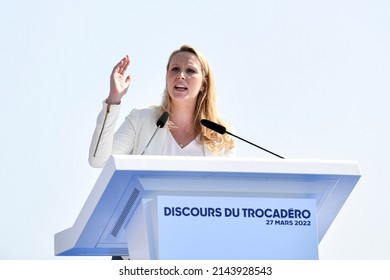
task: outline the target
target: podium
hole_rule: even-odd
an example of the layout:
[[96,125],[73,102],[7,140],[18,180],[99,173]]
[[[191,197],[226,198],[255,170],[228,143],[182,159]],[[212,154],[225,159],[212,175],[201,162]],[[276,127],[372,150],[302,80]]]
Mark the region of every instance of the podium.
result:
[[203,157],[145,156],[111,156],[72,227],[55,234],[55,256],[128,256],[132,259],[270,259],[318,259],[318,245],[344,204],[360,177],[358,163],[351,161],[336,161]]

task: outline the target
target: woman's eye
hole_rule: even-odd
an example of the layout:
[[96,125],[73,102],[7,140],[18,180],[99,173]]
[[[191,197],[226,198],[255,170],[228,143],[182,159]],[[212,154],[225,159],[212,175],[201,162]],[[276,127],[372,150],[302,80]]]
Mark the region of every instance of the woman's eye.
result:
[[179,71],[179,68],[178,67],[174,67],[170,70],[175,72]]
[[187,68],[187,72],[192,74],[197,72],[193,69],[189,68],[188,70]]

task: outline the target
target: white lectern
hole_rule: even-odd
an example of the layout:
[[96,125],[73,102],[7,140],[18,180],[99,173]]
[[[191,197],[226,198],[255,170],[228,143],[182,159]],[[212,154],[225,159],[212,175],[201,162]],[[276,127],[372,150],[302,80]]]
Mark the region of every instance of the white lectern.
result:
[[356,184],[360,177],[358,163],[349,161],[327,161],[272,159],[152,156],[112,156],[102,171],[84,206],[72,227],[55,235],[55,254],[65,256],[101,256],[128,255],[132,259],[318,259],[318,245]]

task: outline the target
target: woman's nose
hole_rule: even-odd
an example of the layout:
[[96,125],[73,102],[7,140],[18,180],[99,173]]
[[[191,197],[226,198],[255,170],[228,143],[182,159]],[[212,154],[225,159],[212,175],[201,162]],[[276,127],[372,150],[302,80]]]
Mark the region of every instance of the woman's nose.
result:
[[178,74],[178,77],[182,79],[184,79],[186,76],[184,71],[180,71]]

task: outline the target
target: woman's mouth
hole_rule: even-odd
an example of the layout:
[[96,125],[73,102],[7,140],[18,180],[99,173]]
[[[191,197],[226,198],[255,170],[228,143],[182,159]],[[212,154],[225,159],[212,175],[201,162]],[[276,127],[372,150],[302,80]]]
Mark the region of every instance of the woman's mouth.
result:
[[189,89],[185,86],[181,85],[177,85],[173,88],[175,88],[175,90],[180,91],[185,91]]

